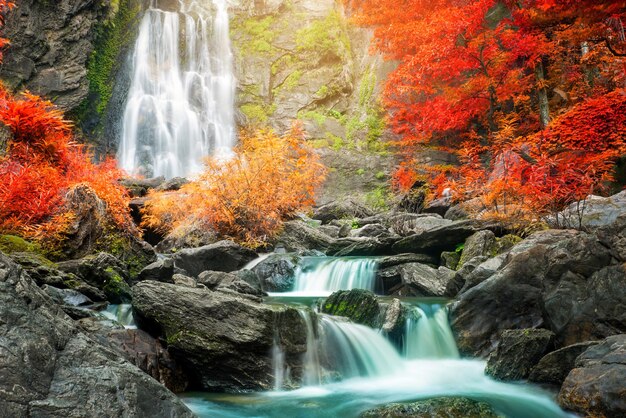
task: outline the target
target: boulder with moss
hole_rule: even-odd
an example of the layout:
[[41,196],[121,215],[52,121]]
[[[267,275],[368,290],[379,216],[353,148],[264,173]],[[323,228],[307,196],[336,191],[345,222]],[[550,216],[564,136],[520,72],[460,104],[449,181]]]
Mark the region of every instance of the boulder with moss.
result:
[[483,402],[461,397],[442,397],[409,403],[395,403],[369,410],[360,415],[361,418],[423,418],[427,417],[446,418],[463,418],[467,417],[484,418],[498,418],[499,416],[488,403]]
[[321,305],[321,312],[331,315],[347,317],[354,322],[372,327],[377,327],[381,325],[381,307],[376,296],[370,291],[362,289],[353,289],[351,290],[344,290],[335,292],[328,297]]

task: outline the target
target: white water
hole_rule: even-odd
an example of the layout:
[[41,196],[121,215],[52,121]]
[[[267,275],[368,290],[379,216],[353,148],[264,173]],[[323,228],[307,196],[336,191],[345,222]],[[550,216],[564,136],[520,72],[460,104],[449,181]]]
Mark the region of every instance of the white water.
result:
[[101,314],[108,319],[116,322],[122,325],[127,329],[136,329],[137,327],[135,323],[132,311],[132,304],[111,304],[103,311],[101,311]]
[[323,376],[319,358],[319,340],[316,335],[313,321],[314,313],[305,309],[299,309],[299,312],[305,323],[306,329],[307,346],[303,361],[304,369],[303,377],[302,381],[303,385],[308,386],[318,385],[322,383]]
[[323,257],[304,257],[296,272],[293,292],[279,294],[275,295],[309,296],[327,296],[338,290],[363,289],[374,291],[376,287],[376,270],[378,262],[373,258],[353,258],[347,257],[343,258]]
[[123,119],[122,136],[117,156],[121,168],[134,175],[175,177],[192,175],[201,171],[203,158],[210,155],[225,158],[231,155],[235,140],[234,101],[236,81],[234,77],[229,35],[229,24],[226,0],[214,0],[203,2],[181,0],[179,13],[157,9],[158,3],[154,1],[142,20],[135,46],[132,64],[132,79]]
[[438,304],[421,304],[418,306],[413,306],[411,314],[406,321],[403,349],[403,353],[406,358],[413,359],[431,359],[460,358],[453,334],[448,321],[448,315],[446,307]]

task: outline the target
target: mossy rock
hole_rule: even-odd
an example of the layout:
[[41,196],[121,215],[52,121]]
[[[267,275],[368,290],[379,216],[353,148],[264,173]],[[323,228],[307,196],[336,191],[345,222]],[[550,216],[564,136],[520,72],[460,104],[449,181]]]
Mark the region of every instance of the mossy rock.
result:
[[400,403],[391,404],[364,412],[359,416],[362,418],[421,418],[425,417],[434,418],[495,418],[499,417],[489,404],[463,397],[440,397],[406,404]]
[[130,302],[132,299],[132,292],[130,287],[122,277],[112,268],[108,268],[104,271],[109,275],[102,289],[111,303],[117,304]]
[[379,327],[381,320],[381,308],[375,294],[370,291],[362,289],[355,289],[351,290],[334,292],[323,302],[321,311],[324,313],[337,316],[342,316],[348,318],[354,322],[372,327]]
[[33,243],[27,241],[20,237],[13,235],[0,235],[0,251],[4,253],[8,254],[16,252],[31,253],[36,253],[41,251],[40,247]]

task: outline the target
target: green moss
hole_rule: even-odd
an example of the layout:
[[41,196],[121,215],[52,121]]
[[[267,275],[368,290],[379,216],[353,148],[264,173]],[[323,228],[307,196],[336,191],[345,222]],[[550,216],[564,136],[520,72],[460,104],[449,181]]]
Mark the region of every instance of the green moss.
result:
[[379,186],[365,195],[365,201],[367,205],[374,209],[382,211],[388,210],[390,207],[390,203],[394,196],[387,186]]
[[238,50],[246,55],[256,54],[261,55],[268,55],[276,50],[272,45],[276,37],[276,33],[272,28],[275,23],[275,18],[272,16],[265,17],[254,17],[243,19],[234,19],[231,23],[231,38],[235,39]]
[[351,48],[344,21],[337,11],[333,11],[324,19],[315,21],[306,27],[297,31],[296,36],[296,47],[298,51],[302,51],[315,52],[318,57],[323,57],[326,53],[331,53],[340,58],[348,58],[351,54]]
[[386,177],[386,173],[382,171],[380,171],[375,174],[375,178],[378,180],[384,180]]
[[20,237],[13,235],[0,235],[0,251],[7,254],[15,252],[30,252],[37,253],[41,251],[41,248],[36,244],[27,241]]
[[240,108],[241,112],[245,115],[249,123],[253,124],[257,124],[263,125],[267,123],[269,118],[275,110],[275,105],[270,106],[262,104],[254,103],[249,103],[241,106]]
[[307,111],[300,111],[298,114],[298,119],[303,120],[309,120],[315,122],[318,126],[322,126],[326,121],[327,116],[323,113],[315,110],[309,110]]
[[129,301],[131,298],[131,290],[129,285],[125,281],[113,268],[110,267],[105,270],[108,276],[108,278],[102,289],[105,293],[110,301],[114,303],[120,303]]
[[[131,0],[114,0],[111,5],[112,17],[99,27],[96,37],[95,47],[88,64],[88,78],[90,82],[90,91],[97,96],[95,107],[98,114],[102,114],[105,110],[112,95],[113,86],[112,77],[120,64],[120,54],[125,46],[132,42],[133,37],[130,32],[133,27],[133,23],[141,11],[140,4]],[[83,111],[87,107],[83,105]]]
[[303,74],[302,70],[296,70],[288,75],[285,79],[280,85],[273,89],[273,94],[276,95],[283,91],[290,91],[299,85],[301,79]]

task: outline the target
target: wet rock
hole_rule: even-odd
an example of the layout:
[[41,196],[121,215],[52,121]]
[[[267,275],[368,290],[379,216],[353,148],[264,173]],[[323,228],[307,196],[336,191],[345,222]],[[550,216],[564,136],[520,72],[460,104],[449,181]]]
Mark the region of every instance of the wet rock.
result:
[[189,275],[196,277],[204,271],[208,270],[229,272],[238,270],[257,257],[256,253],[231,241],[220,241],[220,242],[202,247],[196,248],[184,249],[173,255],[174,266],[184,271]]
[[367,208],[356,201],[347,198],[346,200],[334,201],[319,207],[315,209],[312,218],[318,220],[322,221],[322,223],[328,223],[333,220],[360,218],[365,218],[374,214]]
[[73,306],[78,306],[91,305],[93,302],[86,296],[74,290],[68,289],[61,289],[48,285],[44,285],[41,289],[45,292],[57,303],[62,304]]
[[519,330],[506,330],[501,333],[500,342],[495,351],[490,355],[485,369],[485,373],[499,380],[519,380],[528,377],[532,369],[552,346],[554,342],[554,333],[544,329],[523,329]]
[[465,241],[462,253],[457,267],[462,267],[466,262],[477,256],[490,256],[494,255],[496,240],[495,234],[489,230],[477,231]]
[[384,314],[383,323],[381,329],[392,341],[399,341],[403,336],[405,331],[406,309],[401,303],[400,299],[394,298],[390,303],[384,305]]
[[301,260],[300,255],[293,253],[286,254],[273,254],[253,267],[252,271],[257,275],[261,282],[262,289],[267,292],[285,292],[293,289],[295,275],[298,264]]
[[496,273],[462,294],[451,310],[452,325],[462,352],[474,356],[487,355],[499,341],[499,334],[503,329],[547,328],[555,333],[558,346],[603,338],[626,329],[624,304],[626,300],[624,281],[626,274],[622,265],[608,266],[611,262],[610,250],[599,242],[594,235],[568,230],[550,230],[537,233],[513,247]]
[[415,290],[413,296],[444,296],[448,283],[453,277],[448,269],[443,268],[439,270],[423,264],[417,263],[407,263],[398,266],[397,270],[401,278],[402,284],[406,285]]
[[372,327],[378,327],[380,323],[381,309],[378,301],[375,295],[371,291],[360,289],[351,289],[353,290],[337,291],[332,294],[322,303],[321,312],[331,315],[347,317],[354,322]]
[[306,328],[302,318],[296,309],[284,306],[278,307],[262,304],[233,293],[215,292],[206,289],[182,287],[164,283],[145,281],[133,286],[133,304],[138,322],[142,327],[166,339],[170,353],[178,360],[190,377],[192,384],[205,390],[220,391],[267,390],[273,387],[272,364],[270,354],[276,335],[286,357],[286,365],[295,371],[301,369],[302,354],[306,351]]
[[619,417],[626,416],[626,389],[624,385],[626,381],[626,334],[610,336],[600,343],[589,348],[577,358],[574,369],[568,375],[564,382],[558,397],[559,404],[563,407],[586,416],[599,417]]
[[466,417],[495,418],[499,417],[489,404],[471,399],[459,397],[443,397],[408,403],[397,403],[391,404],[364,412],[359,417],[364,418],[424,418],[428,417],[439,418],[464,418]]
[[434,253],[439,254],[443,251],[447,251],[454,250],[458,244],[462,243],[468,238],[476,232],[487,227],[489,225],[470,220],[466,221],[454,221],[442,220],[445,222],[438,226],[426,229],[404,238],[393,245],[393,250],[397,253],[409,252],[426,253]]
[[537,365],[533,367],[529,376],[529,380],[534,382],[561,385],[571,370],[574,368],[577,357],[589,348],[600,343],[600,341],[590,341],[567,346],[549,353],[542,358]]
[[150,280],[154,281],[167,282],[172,283],[172,277],[175,272],[174,261],[170,258],[161,258],[145,267],[145,268],[141,270],[137,277],[138,281]]
[[127,360],[158,381],[173,392],[178,393],[182,392],[188,387],[188,379],[183,370],[160,341],[154,338],[144,331],[137,329],[101,329],[96,333],[91,334],[100,343],[117,351]]
[[72,320],[11,260],[0,254],[0,316],[3,320],[0,330],[0,339],[4,340],[0,348],[0,368],[2,376],[0,380],[0,410],[4,416],[17,418],[35,416],[63,418],[71,416],[147,416],[194,417],[180,400],[160,384],[110,349],[103,346],[80,330]]

